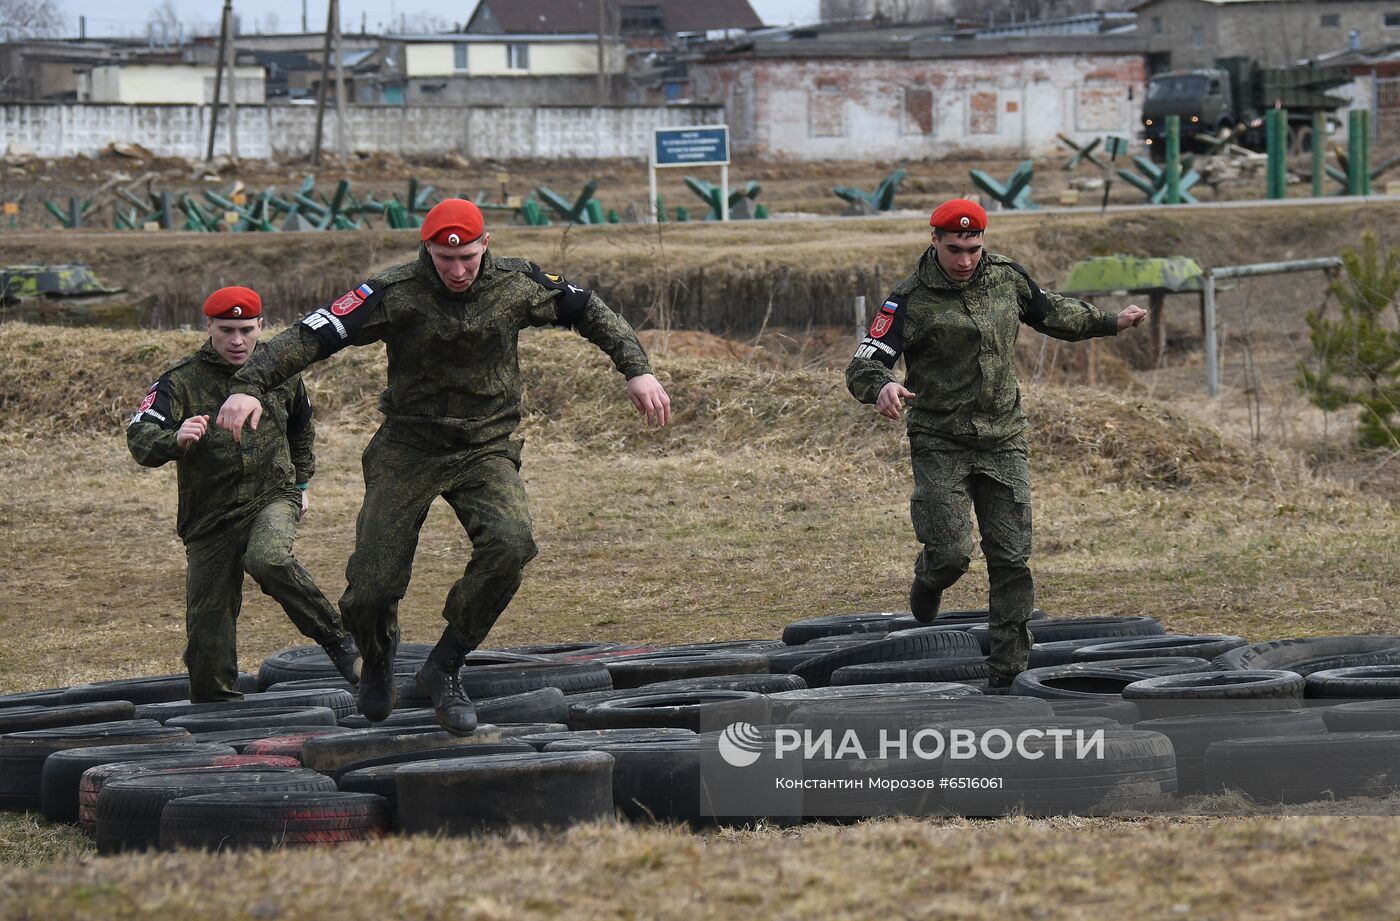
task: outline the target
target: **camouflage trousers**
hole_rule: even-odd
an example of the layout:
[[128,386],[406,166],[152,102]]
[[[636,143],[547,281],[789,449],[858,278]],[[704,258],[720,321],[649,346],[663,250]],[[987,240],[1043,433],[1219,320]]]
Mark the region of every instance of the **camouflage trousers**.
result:
[[911,503],[911,517],[917,538],[924,546],[915,563],[915,577],[932,590],[941,591],[953,585],[969,568],[972,546],[970,512],[975,510],[988,569],[991,648],[988,663],[991,675],[1008,679],[1026,669],[1031,641],[1027,626],[1035,601],[1033,580],[1028,564],[1033,541],[1027,445],[1022,435],[997,448],[981,450],[950,448],[945,443],[916,438],[911,444],[915,485]]
[[281,605],[300,633],[320,644],[335,643],[345,636],[337,612],[292,553],[301,501],[293,488],[249,518],[187,543],[187,643],[184,659],[190,675],[191,701],[210,701],[239,698],[234,686],[237,677],[236,622],[241,608],[244,571],[252,577],[264,593]]
[[448,624],[457,629],[468,650],[478,647],[520,587],[524,566],[537,555],[524,485],[519,476],[520,443],[502,440],[468,450],[445,449],[416,440],[406,426],[389,421],[377,432],[363,455],[365,498],[357,521],[356,546],[346,568],[347,589],[340,602],[341,613],[367,663],[387,653],[398,641],[398,606],[408,587],[419,533],[431,504],[439,495],[446,499],[467,532],[473,551],[462,576],[450,589],[442,613]]

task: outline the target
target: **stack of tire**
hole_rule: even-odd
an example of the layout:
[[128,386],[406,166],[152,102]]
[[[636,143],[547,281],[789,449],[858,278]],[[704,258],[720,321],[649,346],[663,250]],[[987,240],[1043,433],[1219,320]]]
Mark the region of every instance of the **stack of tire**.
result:
[[[1175,796],[1236,791],[1262,802],[1298,802],[1325,797],[1384,795],[1400,787],[1400,636],[1310,638],[1249,645],[1241,637],[1170,634],[1152,617],[1050,618],[1038,611],[1030,624],[1035,667],[1019,676],[1008,694],[987,694],[987,611],[954,611],[922,626],[902,611],[820,617],[788,624],[781,641],[738,641],[649,647],[583,642],[476,651],[459,674],[482,723],[467,739],[443,732],[412,678],[429,646],[401,646],[398,710],[373,727],[357,714],[354,695],[318,647],[292,647],[267,657],[257,675],[240,677],[241,701],[190,704],[184,675],[139,678],[0,697],[0,808],[40,811],[52,821],[78,823],[104,853],[147,847],[269,847],[365,840],[391,831],[466,834],[613,820],[713,824],[892,815],[1092,814],[1150,809]],[[889,739],[939,739],[938,751],[890,747]],[[953,739],[979,741],[955,750]]]

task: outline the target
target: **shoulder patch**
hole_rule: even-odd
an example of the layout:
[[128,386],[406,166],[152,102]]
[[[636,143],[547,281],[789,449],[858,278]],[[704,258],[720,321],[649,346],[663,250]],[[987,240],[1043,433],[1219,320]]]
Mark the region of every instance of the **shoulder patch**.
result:
[[333,299],[324,306],[308,314],[298,322],[313,333],[320,342],[322,359],[349,345],[352,334],[366,322],[376,305],[383,301],[386,284],[380,277],[376,277]]
[[148,391],[129,422],[128,426],[141,422],[153,423],[168,431],[177,428],[181,420],[174,419],[169,370],[151,384]]
[[1030,292],[1030,304],[1023,312],[1023,320],[1033,326],[1042,323],[1048,315],[1050,310],[1050,303],[1044,292],[1034,281],[1020,264],[1006,258],[1005,261],[997,263],[1006,265],[1021,276],[1027,284]]

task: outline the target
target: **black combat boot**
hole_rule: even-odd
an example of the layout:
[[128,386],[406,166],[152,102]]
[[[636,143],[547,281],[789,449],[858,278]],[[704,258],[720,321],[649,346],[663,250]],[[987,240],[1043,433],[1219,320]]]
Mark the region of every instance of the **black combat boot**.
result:
[[387,652],[377,657],[368,656],[364,658],[358,690],[358,702],[360,713],[372,722],[382,721],[392,713],[396,702],[394,667],[397,644],[397,636]]
[[356,686],[360,683],[361,665],[360,655],[352,637],[347,633],[338,641],[321,645],[342,677],[352,686]]
[[909,596],[911,610],[916,620],[923,624],[928,624],[933,622],[938,613],[941,602],[942,591],[935,591],[930,589],[916,576],[912,583]]
[[458,674],[469,651],[457,630],[449,625],[415,677],[419,693],[429,697],[433,704],[437,720],[448,732],[462,736],[470,735],[477,728],[477,718],[474,706],[461,687]]

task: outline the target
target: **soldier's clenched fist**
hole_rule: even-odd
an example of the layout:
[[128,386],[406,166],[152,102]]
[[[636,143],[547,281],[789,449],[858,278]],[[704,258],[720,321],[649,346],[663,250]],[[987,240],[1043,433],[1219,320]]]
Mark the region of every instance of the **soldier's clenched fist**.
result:
[[210,417],[206,415],[197,415],[184,420],[179,429],[176,438],[177,446],[182,450],[187,449],[202,438],[207,429]]

